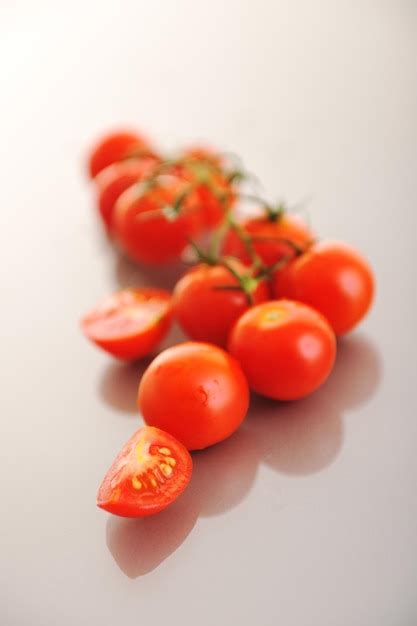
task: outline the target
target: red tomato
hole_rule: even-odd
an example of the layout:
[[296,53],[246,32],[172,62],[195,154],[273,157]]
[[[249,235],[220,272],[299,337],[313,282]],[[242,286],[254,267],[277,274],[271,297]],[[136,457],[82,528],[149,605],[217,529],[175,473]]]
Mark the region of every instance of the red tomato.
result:
[[216,227],[222,220],[226,211],[232,207],[236,199],[236,191],[233,186],[228,180],[226,171],[222,168],[223,164],[220,156],[206,148],[195,148],[184,152],[178,163],[173,166],[173,171],[178,175],[194,185],[189,198],[190,205],[200,210],[205,228],[210,230]]
[[[263,217],[246,219],[241,224],[242,230],[252,238],[254,249],[266,266],[271,266],[286,256],[291,256],[295,254],[293,247],[283,240],[288,240],[300,247],[304,248],[313,242],[313,235],[303,221],[299,217],[284,213],[276,218]],[[251,260],[243,243],[236,232],[232,228],[225,237],[223,248],[223,253],[240,259],[245,263],[249,264]]]
[[141,358],[149,354],[160,343],[167,333],[170,327],[172,318],[171,297],[169,292],[153,288],[141,288],[139,289],[127,289],[114,293],[91,311],[81,320],[81,327],[87,338],[114,356],[126,360],[132,360]]
[[293,400],[306,396],[318,388],[327,378],[333,366],[336,352],[336,343],[334,333],[324,317],[313,309],[302,304],[287,300],[278,300],[261,304],[247,311],[236,323],[230,334],[228,349],[240,362],[252,389],[262,395],[279,400]]
[[[225,266],[201,264],[193,268],[180,279],[175,288],[173,302],[175,315],[183,329],[192,339],[214,343],[222,346],[226,345],[228,334],[233,324],[243,312],[249,308],[248,298],[243,288],[236,290],[240,283]],[[265,281],[254,281],[251,291],[253,303],[257,304],[269,299],[269,290]],[[232,264],[234,270],[248,281],[252,280],[250,270],[241,263],[237,261]],[[222,287],[232,287],[232,289],[222,289]]]
[[157,513],[172,503],[186,488],[192,473],[192,460],[186,448],[171,435],[156,428],[148,427],[143,427],[132,436],[119,453],[106,475],[99,489],[97,499],[97,506],[113,514],[125,517],[142,517]]
[[280,272],[275,273],[274,290],[276,297],[287,297],[298,300],[314,307],[326,317],[337,335],[341,335],[351,330],[365,316],[371,305],[374,293],[374,279],[372,271],[365,259],[356,251],[345,244],[334,242],[320,242],[311,247],[307,252],[296,259]]
[[137,156],[142,153],[150,151],[150,144],[144,137],[134,132],[122,130],[110,133],[104,136],[96,143],[91,152],[89,160],[89,171],[91,178],[94,178],[98,173],[111,164],[126,158]]
[[189,206],[188,199],[183,204],[178,214],[171,216],[165,214],[164,210],[174,206],[176,201],[187,189],[189,184],[175,176],[170,176],[159,177],[154,186],[147,187],[136,185],[126,190],[119,198],[116,203],[113,218],[114,232],[121,245],[131,258],[139,262],[160,264],[168,262],[179,257],[187,245],[190,238],[199,233],[202,229],[201,218],[197,210]]
[[203,162],[209,163],[218,169],[222,169],[225,165],[224,158],[216,150],[211,147],[203,145],[196,145],[188,148],[184,150],[183,154],[183,158],[190,161]]
[[96,178],[98,197],[98,205],[101,216],[107,229],[112,231],[112,222],[114,207],[117,200],[122,193],[134,184],[151,175],[159,161],[156,156],[148,156],[141,158],[128,159],[111,164],[99,173]]
[[189,450],[202,449],[221,441],[229,436],[239,427],[247,412],[249,400],[249,392],[247,382],[239,364],[223,350],[210,344],[191,342],[187,342],[167,349],[155,358],[143,375],[138,389],[138,404],[146,423],[165,429],[181,441]]

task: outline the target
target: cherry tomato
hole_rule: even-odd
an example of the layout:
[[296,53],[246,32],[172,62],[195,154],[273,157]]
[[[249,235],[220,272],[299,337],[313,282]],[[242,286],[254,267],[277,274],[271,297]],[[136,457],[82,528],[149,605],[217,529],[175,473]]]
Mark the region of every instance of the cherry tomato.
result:
[[[294,248],[284,241],[287,240],[302,248],[308,246],[313,240],[313,235],[303,221],[298,217],[284,212],[280,216],[270,218],[266,216],[244,220],[241,224],[243,231],[251,237],[254,249],[266,266],[272,266],[284,257],[295,255]],[[223,253],[240,259],[245,263],[249,264],[251,260],[244,244],[234,230],[230,230],[224,239]]]
[[175,176],[169,175],[160,177],[152,185],[140,184],[131,187],[121,194],[116,203],[113,216],[114,233],[121,245],[131,258],[139,262],[161,264],[180,257],[190,238],[201,232],[202,227],[201,218],[197,210],[189,205],[188,198],[183,202],[179,211],[175,213],[173,208],[178,200],[187,190],[189,186],[187,182]]
[[140,158],[128,159],[111,164],[99,173],[96,178],[98,197],[98,205],[101,216],[108,231],[112,231],[112,222],[114,207],[116,202],[119,197],[127,188],[151,175],[159,161],[156,156],[147,156]]
[[195,148],[184,153],[178,164],[174,165],[175,172],[193,185],[189,199],[190,205],[200,210],[205,228],[210,230],[216,227],[222,220],[226,211],[232,207],[236,200],[236,192],[225,171],[222,167],[223,162],[219,155],[204,148]]
[[139,289],[125,289],[115,293],[106,299],[86,315],[81,321],[81,327],[87,338],[114,356],[126,360],[132,360],[141,358],[149,354],[162,340],[170,328],[172,317],[171,296],[169,292],[153,288],[141,288]]
[[122,130],[107,134],[98,141],[93,148],[89,160],[89,172],[92,179],[101,171],[109,165],[123,159],[140,155],[144,153],[150,152],[150,144],[144,137],[134,132]]
[[[250,305],[243,286],[239,289],[239,281],[227,268],[221,265],[212,265],[200,264],[189,271],[180,279],[175,288],[173,301],[174,309],[174,314],[185,332],[194,340],[205,341],[225,346],[229,332],[233,324]],[[251,270],[237,261],[230,264],[234,271],[240,275],[252,297],[253,305],[269,299],[269,290],[265,281],[257,281],[251,277]]]
[[113,514],[125,517],[143,517],[157,513],[167,507],[185,490],[191,477],[192,471],[192,460],[186,448],[171,435],[156,428],[144,426],[137,431],[124,446],[114,461],[106,475],[99,489],[97,499],[97,506]]
[[209,163],[213,166],[218,169],[222,169],[225,165],[225,161],[221,154],[211,147],[203,145],[195,145],[191,146],[184,150],[183,154],[183,158],[188,161],[205,162]]
[[334,333],[324,317],[313,309],[305,305],[287,300],[278,300],[261,304],[248,310],[236,323],[231,332],[228,345],[230,353],[240,361],[252,389],[262,395],[279,400],[293,400],[306,396],[318,388],[327,378],[333,366],[336,352],[336,343]]
[[189,450],[202,449],[221,441],[229,436],[239,427],[247,412],[249,400],[249,392],[247,382],[239,364],[223,350],[213,345],[195,342],[187,342],[167,349],[156,357],[145,372],[140,383],[138,393],[138,405],[147,424],[165,429],[181,441]]
[[337,335],[342,335],[353,329],[366,314],[372,303],[374,291],[374,279],[372,271],[365,259],[356,251],[345,244],[334,242],[321,242],[312,246],[308,251],[292,262],[280,272],[275,273],[274,290],[276,297],[287,297],[298,300],[312,306],[322,313],[327,319]]

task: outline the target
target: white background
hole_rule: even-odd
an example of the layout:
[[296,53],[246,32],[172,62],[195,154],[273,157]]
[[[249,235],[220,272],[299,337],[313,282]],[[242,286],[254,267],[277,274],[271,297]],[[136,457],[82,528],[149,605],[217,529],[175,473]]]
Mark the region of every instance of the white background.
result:
[[[0,90],[1,414],[0,623],[5,626],[67,626],[133,624],[336,626],[414,626],[417,622],[417,491],[416,330],[417,10],[413,0],[343,2],[218,0],[40,2],[0,1]],[[264,183],[270,199],[284,195],[291,203],[307,196],[314,229],[323,237],[342,238],[362,249],[375,268],[379,289],[373,312],[357,332],[340,343],[337,367],[325,387],[305,401],[281,406],[257,400],[242,430],[227,442],[195,457],[195,474],[190,489],[171,509],[146,522],[114,519],[95,507],[96,490],[115,453],[141,423],[134,407],[139,368],[118,365],[86,343],[77,328],[80,315],[106,293],[130,282],[167,284],[173,273],[141,272],[109,250],[100,231],[84,170],[86,150],[98,133],[124,122],[139,126],[168,149],[197,137],[238,153]]]

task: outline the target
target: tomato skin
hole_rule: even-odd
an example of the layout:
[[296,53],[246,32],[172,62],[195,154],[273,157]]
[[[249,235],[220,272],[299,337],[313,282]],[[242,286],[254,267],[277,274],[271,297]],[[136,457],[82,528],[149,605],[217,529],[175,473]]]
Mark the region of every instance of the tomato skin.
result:
[[[274,221],[265,216],[243,220],[240,227],[253,238],[253,247],[265,265],[270,266],[276,263],[285,256],[294,256],[294,248],[281,240],[286,239],[303,248],[311,244],[314,237],[304,222],[296,216],[284,213]],[[230,230],[224,239],[223,253],[237,258],[249,265],[251,260],[245,247],[235,231]]]
[[202,227],[201,220],[197,210],[185,203],[179,215],[171,221],[160,212],[167,206],[172,206],[180,194],[184,191],[186,184],[175,176],[168,176],[169,182],[163,185],[158,185],[146,190],[141,189],[139,184],[131,187],[121,194],[116,203],[113,218],[113,223],[115,235],[122,247],[134,261],[150,264],[163,264],[180,257],[190,238],[201,232]]
[[195,187],[190,191],[189,204],[200,211],[205,230],[211,230],[220,224],[225,214],[236,203],[236,189],[228,180],[224,166],[223,159],[216,152],[204,147],[196,147],[185,151],[179,161],[172,170],[179,176],[190,182]]
[[[184,331],[194,340],[209,342],[225,347],[230,330],[234,323],[250,306],[244,291],[216,289],[217,287],[230,286],[238,287],[238,281],[224,266],[218,265],[210,266],[203,263],[189,270],[178,282],[174,290],[173,299],[174,314]],[[260,281],[252,294],[254,304],[258,304],[269,299],[269,289],[265,281]],[[237,272],[242,275],[249,275],[248,268],[236,260],[232,265]]]
[[145,372],[140,382],[138,393],[138,405],[147,424],[167,430],[190,450],[203,449],[227,438],[239,427],[247,412],[249,401],[248,385],[239,363],[223,350],[210,344],[195,342],[187,342],[168,349],[158,355]]
[[111,164],[136,155],[137,153],[150,151],[150,146],[148,140],[135,132],[127,130],[120,130],[105,135],[96,143],[91,151],[88,166],[90,177],[95,178],[99,172]]
[[353,329],[367,313],[373,301],[375,287],[373,273],[367,262],[358,252],[348,245],[338,242],[324,241],[316,244],[280,272],[275,275],[273,288],[276,297],[286,297],[298,300],[315,308],[325,316],[337,335],[342,335]]
[[156,156],[147,156],[142,158],[129,159],[111,164],[99,173],[95,180],[97,187],[97,202],[100,214],[108,231],[112,232],[112,223],[114,207],[117,200],[122,193],[134,184],[142,180],[152,174],[159,160]]
[[134,360],[142,358],[150,354],[164,338],[169,330],[172,322],[172,313],[171,294],[164,290],[153,288],[142,288],[138,289],[125,289],[115,293],[97,306],[81,320],[81,328],[88,339],[113,356],[123,360]]
[[294,400],[305,396],[313,392],[326,380],[333,366],[336,353],[336,343],[333,331],[323,316],[312,308],[289,300],[277,300],[261,304],[247,311],[237,322],[231,332],[228,344],[229,351],[241,364],[251,388],[259,394],[278,400]]
[[192,459],[186,448],[171,435],[156,428],[145,426],[137,431],[124,446],[115,459],[100,485],[97,497],[97,506],[115,515],[126,517],[143,517],[158,513],[172,503],[185,490],[191,477],[192,471]]

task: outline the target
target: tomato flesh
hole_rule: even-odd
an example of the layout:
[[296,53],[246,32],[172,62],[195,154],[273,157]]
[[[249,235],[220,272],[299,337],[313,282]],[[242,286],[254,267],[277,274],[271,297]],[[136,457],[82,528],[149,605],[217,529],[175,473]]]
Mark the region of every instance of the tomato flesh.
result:
[[98,492],[97,505],[101,508],[113,514],[125,517],[143,517],[157,513],[172,503],[186,488],[192,473],[192,458],[184,446],[168,433],[156,428],[145,426],[137,431],[124,446],[114,461],[104,478]]
[[110,296],[86,315],[80,322],[85,336],[97,345],[114,356],[126,360],[139,359],[150,353],[165,336],[170,327],[172,318],[171,301],[171,294],[163,290],[152,288],[143,288],[139,289],[124,289]]

